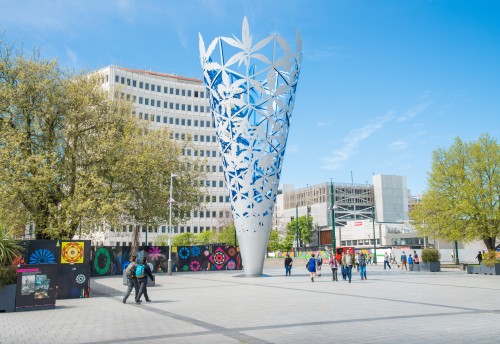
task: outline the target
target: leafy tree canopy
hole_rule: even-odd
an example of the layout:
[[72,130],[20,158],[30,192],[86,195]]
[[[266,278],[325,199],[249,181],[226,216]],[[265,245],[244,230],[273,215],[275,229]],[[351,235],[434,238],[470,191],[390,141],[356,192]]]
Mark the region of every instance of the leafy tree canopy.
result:
[[55,239],[72,238],[77,231],[90,232],[105,224],[119,229],[126,223],[144,223],[155,226],[168,221],[167,205],[171,172],[179,175],[174,180],[174,224],[188,219],[192,209],[199,206],[204,192],[192,182],[205,178],[198,165],[205,163],[184,157],[181,153],[190,143],[173,141],[168,130],[151,130],[132,115],[133,104],[123,100],[115,94],[109,95],[102,90],[100,74],[75,73],[63,70],[55,60],[44,60],[36,51],[28,56],[3,42],[0,37],[0,218],[8,228],[22,228],[29,223],[34,223],[36,237],[40,239]]
[[448,149],[441,148],[433,152],[433,163],[428,179],[428,190],[424,193],[421,203],[416,205],[410,214],[418,229],[423,235],[432,236],[449,240],[461,240],[465,241],[482,240],[489,251],[494,250],[496,239],[500,234],[500,148],[496,140],[492,138],[487,134],[483,134],[476,142],[463,142],[460,138],[456,139],[453,145]]

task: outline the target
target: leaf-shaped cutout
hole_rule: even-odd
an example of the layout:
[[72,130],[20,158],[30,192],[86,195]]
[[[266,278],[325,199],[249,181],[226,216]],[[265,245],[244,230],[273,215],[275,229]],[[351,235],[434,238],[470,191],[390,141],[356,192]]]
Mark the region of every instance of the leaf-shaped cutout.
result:
[[276,39],[281,47],[284,51],[286,55],[290,55],[290,47],[289,45],[284,38],[278,35],[276,35]]
[[301,34],[300,30],[297,30],[296,37],[296,51],[297,55],[302,54],[302,41]]
[[245,60],[245,53],[243,52],[239,52],[230,57],[230,58],[225,64],[224,66],[227,67],[231,66],[233,64],[238,61],[241,65],[241,62]]
[[242,29],[242,39],[243,45],[250,43],[250,47],[251,45],[251,39],[249,30],[249,26],[247,17],[245,16],[243,20]]
[[210,44],[206,53],[206,57],[208,58],[212,53],[220,38],[215,38]]
[[206,52],[203,38],[202,37],[201,33],[199,33],[199,48],[200,56],[203,66],[203,60],[204,60],[206,56]]
[[240,49],[243,50],[243,46],[241,42],[239,40],[228,37],[221,37],[222,40],[228,44],[232,46]]
[[221,68],[221,65],[219,63],[215,62],[209,62],[204,65],[204,69],[209,70],[217,70]]
[[274,39],[274,35],[268,37],[263,39],[256,44],[252,49],[252,52],[255,52],[261,49],[267,45],[270,41]]
[[272,63],[265,55],[261,54],[252,54],[252,58],[258,59],[259,60],[269,65],[273,64]]

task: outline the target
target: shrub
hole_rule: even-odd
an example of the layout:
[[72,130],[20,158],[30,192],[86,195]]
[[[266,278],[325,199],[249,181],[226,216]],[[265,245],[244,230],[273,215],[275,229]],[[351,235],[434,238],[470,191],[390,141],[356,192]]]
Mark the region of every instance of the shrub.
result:
[[494,263],[498,263],[500,262],[497,258],[496,260],[496,252],[494,251],[489,251],[483,255],[483,259],[482,262],[485,266],[492,267],[496,264]]
[[17,266],[11,265],[7,266],[0,266],[0,290],[3,286],[11,284],[16,284],[17,282]]
[[422,255],[421,253],[422,259],[422,261],[425,263],[432,262],[436,262],[440,261],[441,254],[440,253],[438,249],[432,248],[426,248],[422,250]]

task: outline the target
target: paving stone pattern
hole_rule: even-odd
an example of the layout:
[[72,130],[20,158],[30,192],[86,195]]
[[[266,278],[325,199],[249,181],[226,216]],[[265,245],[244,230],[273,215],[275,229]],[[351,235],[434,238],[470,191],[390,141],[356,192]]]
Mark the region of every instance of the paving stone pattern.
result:
[[411,272],[396,270],[384,270],[380,267],[368,267],[368,280],[364,281],[354,271],[352,284],[342,281],[332,283],[328,269],[312,283],[301,262],[292,271],[292,277],[285,277],[282,267],[265,266],[265,277],[253,278],[243,277],[241,271],[216,271],[156,276],[156,286],[148,289],[152,303],[135,305],[130,297],[126,306],[121,301],[125,289],[119,276],[92,278],[90,299],[57,300],[56,309],[51,310],[0,314],[0,343],[260,343],[444,343],[496,343],[500,337],[500,276],[469,275],[462,271],[447,271],[439,273]]

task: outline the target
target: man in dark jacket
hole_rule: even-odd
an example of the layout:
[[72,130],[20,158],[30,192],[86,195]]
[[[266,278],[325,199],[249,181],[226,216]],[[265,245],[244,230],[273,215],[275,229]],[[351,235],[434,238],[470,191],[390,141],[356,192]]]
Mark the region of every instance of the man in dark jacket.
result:
[[284,264],[285,268],[286,276],[290,275],[291,277],[291,272],[293,261],[289,254],[287,254],[285,259]]
[[[151,301],[147,293],[147,282],[148,276],[153,282],[154,278],[154,277],[145,257],[143,257],[140,261],[140,265],[145,267],[144,268],[144,274],[141,276],[137,276],[137,277],[139,284],[139,292],[136,298],[136,304],[140,304],[141,302],[141,296],[144,294],[146,302],[151,302]],[[137,268],[136,271],[138,270]]]
[[137,279],[135,275],[136,267],[137,267],[136,256],[132,256],[130,260],[130,264],[127,267],[125,271],[126,276],[127,280],[127,287],[128,285],[127,291],[124,296],[123,299],[123,303],[126,303],[127,298],[129,297],[133,288],[135,289],[135,299],[137,299],[137,296],[139,292],[139,284]]

